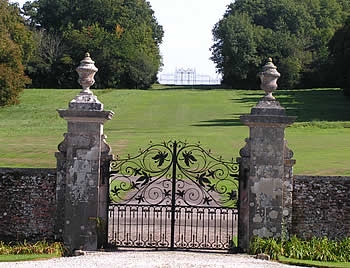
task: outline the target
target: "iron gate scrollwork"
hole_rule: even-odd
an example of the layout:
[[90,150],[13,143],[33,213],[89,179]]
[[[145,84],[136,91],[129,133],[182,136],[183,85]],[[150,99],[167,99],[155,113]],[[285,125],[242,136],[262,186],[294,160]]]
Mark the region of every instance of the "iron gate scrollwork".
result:
[[184,142],[171,141],[158,144],[152,144],[137,156],[113,160],[111,164],[109,218],[109,242],[118,247],[143,247],[181,249],[230,249],[235,247],[234,238],[237,234],[238,210],[238,179],[239,167],[237,163],[214,158],[209,151],[204,150],[199,144],[188,144]]

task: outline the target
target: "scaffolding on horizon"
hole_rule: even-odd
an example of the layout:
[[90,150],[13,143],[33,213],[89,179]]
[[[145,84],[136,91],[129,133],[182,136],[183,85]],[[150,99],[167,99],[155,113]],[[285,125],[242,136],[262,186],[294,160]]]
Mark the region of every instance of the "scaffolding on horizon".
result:
[[220,85],[222,80],[220,76],[218,75],[214,78],[209,75],[197,74],[195,68],[176,68],[174,73],[169,73],[159,74],[158,78],[159,84],[172,85],[182,85],[186,86],[197,85]]

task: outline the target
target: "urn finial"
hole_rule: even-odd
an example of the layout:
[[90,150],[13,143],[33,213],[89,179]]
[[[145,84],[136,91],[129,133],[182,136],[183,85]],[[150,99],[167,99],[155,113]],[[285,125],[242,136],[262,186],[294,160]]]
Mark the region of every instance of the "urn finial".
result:
[[79,94],[86,95],[91,95],[93,94],[90,89],[91,86],[95,83],[94,76],[98,69],[94,64],[95,63],[91,58],[89,53],[85,53],[85,59],[81,60],[80,64],[76,69],[79,75],[78,83],[82,86],[82,90]]
[[266,94],[264,98],[265,100],[269,100],[270,101],[275,100],[275,98],[272,94],[277,88],[277,81],[281,74],[277,71],[277,67],[273,64],[272,58],[268,58],[268,62],[262,67],[262,71],[258,75],[261,81],[261,83],[260,88],[264,90]]

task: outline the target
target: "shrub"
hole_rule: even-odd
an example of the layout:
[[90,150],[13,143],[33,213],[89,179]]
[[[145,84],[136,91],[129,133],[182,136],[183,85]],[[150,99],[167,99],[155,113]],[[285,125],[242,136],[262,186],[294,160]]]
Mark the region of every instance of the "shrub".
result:
[[54,254],[59,256],[63,256],[64,254],[64,248],[62,244],[62,243],[57,242],[51,243],[46,242],[48,241],[39,241],[35,243],[29,243],[25,241],[24,242],[5,244],[4,242],[0,241],[0,255],[7,255],[12,254],[16,255],[21,254]]
[[346,262],[350,261],[350,238],[346,238],[340,241],[334,241],[330,240],[326,237],[322,238],[318,238],[314,237],[310,240],[306,240],[300,239],[293,235],[289,240],[285,241],[277,240],[273,238],[263,238],[255,237],[252,241],[250,248],[251,254],[255,254],[264,253],[270,255],[271,259],[278,259],[278,256],[283,256],[289,258],[318,261],[331,261]]
[[286,257],[300,259],[304,259],[307,254],[305,252],[307,249],[305,245],[305,241],[303,241],[299,239],[295,236],[292,236],[289,240],[285,242],[284,246],[285,250],[285,252],[284,256]]
[[266,239],[258,237],[254,237],[253,242],[252,240],[251,246],[249,251],[253,254],[258,254],[262,253],[267,254],[272,258],[270,259],[278,259],[278,255],[283,255],[283,250],[282,243],[278,241],[273,238],[266,238]]
[[348,237],[336,243],[334,248],[333,249],[335,253],[336,256],[338,257],[339,261],[346,262],[350,262],[350,237]]

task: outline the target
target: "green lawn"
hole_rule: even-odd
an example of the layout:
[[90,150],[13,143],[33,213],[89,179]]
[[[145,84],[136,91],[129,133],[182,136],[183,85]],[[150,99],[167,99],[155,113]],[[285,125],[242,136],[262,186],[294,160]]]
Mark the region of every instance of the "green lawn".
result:
[[56,254],[9,254],[7,255],[0,255],[0,262],[15,262],[24,261],[41,260],[55,258],[61,257]]
[[[239,118],[241,114],[249,113],[251,109],[263,95],[263,91],[223,90],[192,90],[188,89],[162,90],[93,90],[107,110],[112,110],[116,113],[113,119],[105,124],[105,133],[115,155],[137,154],[138,148],[147,146],[149,141],[158,142],[171,139],[184,140],[193,143],[200,141],[204,147],[212,150],[215,156],[221,155],[225,158],[237,158],[239,151],[245,144],[244,140],[248,135],[248,128],[240,123]],[[343,96],[340,90],[323,89],[319,90],[278,91],[274,94],[287,110],[288,115],[298,115],[298,121],[285,131],[290,148],[294,151],[296,161],[295,174],[334,175],[350,175],[350,99]],[[54,154],[66,131],[66,122],[58,116],[57,109],[66,109],[70,101],[80,90],[27,89],[22,96],[20,105],[0,109],[0,167],[56,167]]]
[[313,267],[332,268],[350,268],[350,263],[348,262],[323,262],[319,261],[303,260],[288,258],[281,256],[279,258],[279,262],[286,264],[288,264],[298,266]]

